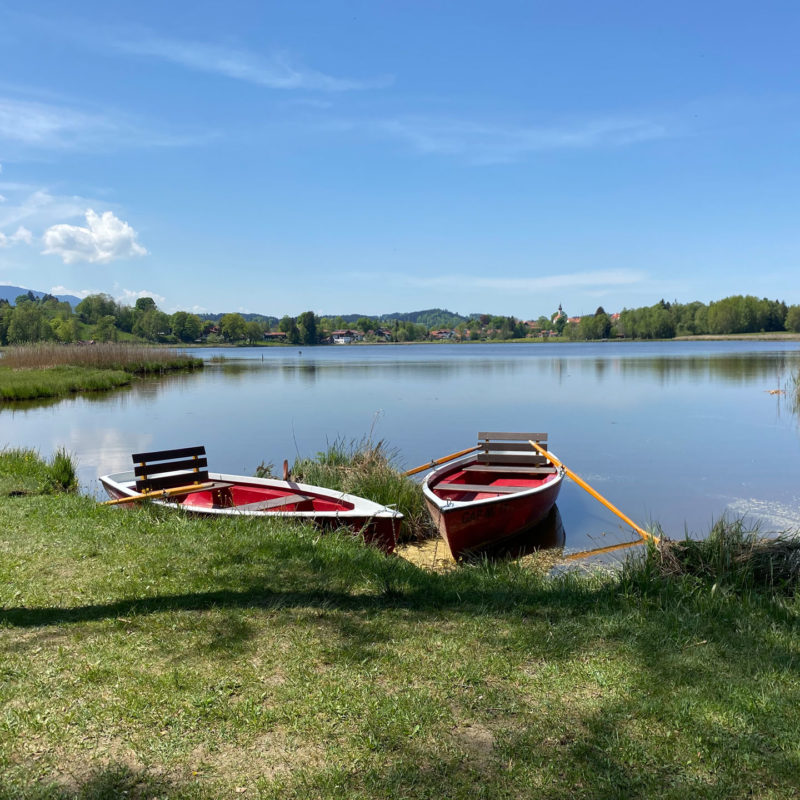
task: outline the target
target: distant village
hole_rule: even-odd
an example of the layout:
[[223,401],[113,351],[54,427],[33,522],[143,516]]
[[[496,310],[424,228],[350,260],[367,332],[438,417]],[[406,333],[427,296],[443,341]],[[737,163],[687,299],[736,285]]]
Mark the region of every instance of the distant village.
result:
[[[424,338],[430,341],[464,341],[480,339],[506,338],[507,331],[499,327],[493,327],[491,322],[482,325],[479,317],[467,323],[463,323],[453,328],[441,328],[429,330]],[[515,321],[517,326],[523,329],[516,338],[546,338],[560,336],[566,326],[573,325],[578,326],[584,317],[578,316],[567,317],[560,304],[558,309],[549,319],[541,317],[537,320]],[[377,327],[366,331],[359,328],[349,328],[332,330],[328,335],[321,339],[320,343],[339,345],[367,342],[392,342],[397,340],[397,332],[390,327]],[[268,341],[283,342],[288,340],[290,334],[286,331],[271,331],[264,334],[264,339]],[[618,312],[607,316],[612,325],[616,324],[621,316]],[[219,329],[215,326],[209,332],[220,333]]]

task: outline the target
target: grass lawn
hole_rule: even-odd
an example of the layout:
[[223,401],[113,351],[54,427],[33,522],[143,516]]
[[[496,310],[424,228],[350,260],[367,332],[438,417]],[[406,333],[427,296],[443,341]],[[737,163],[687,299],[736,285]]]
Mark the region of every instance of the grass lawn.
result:
[[0,798],[466,798],[797,797],[800,792],[800,601],[790,593],[741,592],[693,579],[647,579],[639,569],[613,575],[572,573],[553,578],[532,565],[484,563],[432,574],[338,534],[321,537],[310,528],[265,521],[193,520],[155,508],[111,509],[79,495],[19,493],[32,468],[0,457],[0,635]]

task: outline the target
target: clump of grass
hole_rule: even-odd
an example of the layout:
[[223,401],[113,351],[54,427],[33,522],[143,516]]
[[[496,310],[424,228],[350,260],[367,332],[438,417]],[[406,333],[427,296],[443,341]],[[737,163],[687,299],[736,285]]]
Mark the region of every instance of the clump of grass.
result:
[[75,491],[78,487],[75,464],[72,458],[63,448],[59,448],[48,463],[35,450],[19,448],[0,449],[0,496],[14,496],[44,494]]
[[167,369],[191,369],[202,366],[202,360],[169,348],[158,348],[142,345],[119,343],[99,343],[91,345],[61,344],[50,344],[45,343],[12,347],[6,350],[1,362],[3,366],[13,369],[42,369],[63,366],[78,366],[99,369],[110,369],[136,373],[158,372]]
[[71,455],[63,448],[58,448],[51,459],[48,466],[51,479],[53,484],[61,491],[75,491],[78,487],[78,483],[75,463]]
[[675,540],[663,537],[658,545],[650,545],[643,558],[630,558],[625,567],[626,582],[650,588],[663,583],[684,582],[716,592],[784,594],[794,595],[800,582],[800,537],[786,533],[770,538],[761,536],[757,527],[748,528],[743,520],[731,520],[723,518],[715,522],[707,538]]
[[374,443],[370,437],[348,442],[340,437],[328,446],[327,450],[318,452],[316,458],[301,458],[296,460],[291,469],[292,478],[300,482],[322,486],[360,496],[381,504],[397,508],[404,516],[400,537],[401,541],[419,540],[437,535],[426,509],[420,485],[406,476],[396,465],[398,457],[397,451],[389,448],[383,440]]

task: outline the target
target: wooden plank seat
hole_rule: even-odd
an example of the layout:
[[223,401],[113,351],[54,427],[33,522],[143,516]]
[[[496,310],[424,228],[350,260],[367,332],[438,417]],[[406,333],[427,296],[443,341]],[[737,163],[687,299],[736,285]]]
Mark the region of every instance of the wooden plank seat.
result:
[[252,511],[267,510],[279,508],[289,505],[302,503],[308,501],[313,501],[313,496],[298,493],[270,499],[237,505],[234,508],[239,511],[243,510]]
[[555,467],[549,466],[529,466],[513,464],[504,465],[474,464],[462,468],[464,472],[499,473],[534,475],[541,475],[552,474],[557,471]]
[[434,488],[435,491],[453,491],[474,493],[485,492],[502,494],[519,492],[532,489],[537,487],[530,485],[492,485],[470,484],[452,483],[440,482]]
[[535,451],[529,443],[529,439],[534,441],[547,450],[547,433],[506,432],[478,432],[478,443],[479,449],[476,459],[478,463],[498,465],[503,464],[518,464],[534,466],[543,466],[548,464],[547,459]]
[[[186,495],[199,491],[213,491],[228,488],[233,484],[226,482],[209,480],[204,446],[192,447],[132,454],[136,479],[136,491],[143,494],[178,487],[187,487]],[[195,489],[187,489],[194,484],[205,484]]]

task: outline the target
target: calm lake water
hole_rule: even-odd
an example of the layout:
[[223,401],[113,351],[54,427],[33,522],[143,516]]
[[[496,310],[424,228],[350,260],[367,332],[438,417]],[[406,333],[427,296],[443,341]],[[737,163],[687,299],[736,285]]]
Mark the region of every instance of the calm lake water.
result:
[[[800,372],[800,345],[774,342],[663,342],[647,343],[362,346],[202,350],[202,358],[225,355],[225,364],[208,364],[203,372],[145,381],[123,391],[44,403],[0,407],[0,446],[34,447],[46,456],[61,445],[76,456],[84,489],[99,493],[98,475],[130,468],[130,453],[204,443],[212,470],[251,475],[262,461],[276,464],[321,450],[338,437],[386,439],[398,452],[399,463],[408,468],[475,444],[478,430],[546,431],[554,454],[640,524],[659,522],[669,536],[704,535],[721,514],[748,516],[759,521],[764,532],[800,528],[800,424],[791,398],[794,376]],[[568,480],[558,502],[569,551],[634,539],[613,515]]]

